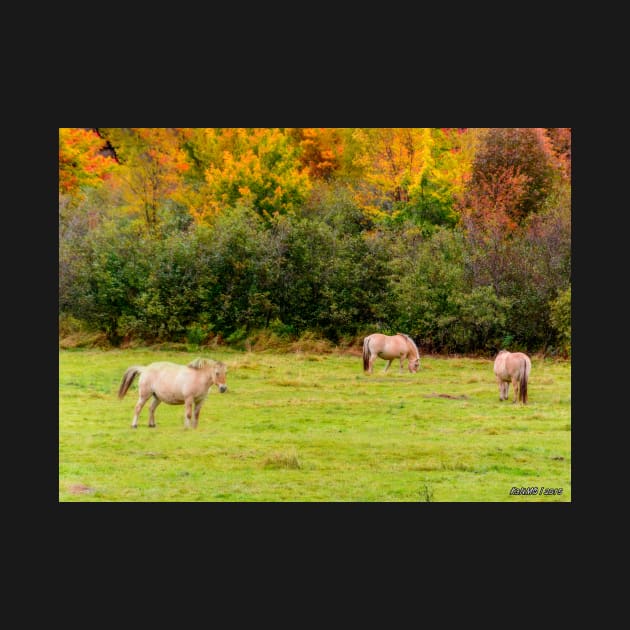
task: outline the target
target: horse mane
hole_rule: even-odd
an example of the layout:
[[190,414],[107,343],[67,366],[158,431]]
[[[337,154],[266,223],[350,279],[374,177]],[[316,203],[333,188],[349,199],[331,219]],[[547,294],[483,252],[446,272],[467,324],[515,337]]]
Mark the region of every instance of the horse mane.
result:
[[400,335],[407,339],[412,345],[417,353],[417,357],[420,358],[420,354],[416,344],[412,338],[408,335],[404,333],[398,332],[397,335]]
[[216,363],[215,361],[210,359],[198,357],[188,364],[188,367],[196,369],[202,369],[208,367],[210,367]]

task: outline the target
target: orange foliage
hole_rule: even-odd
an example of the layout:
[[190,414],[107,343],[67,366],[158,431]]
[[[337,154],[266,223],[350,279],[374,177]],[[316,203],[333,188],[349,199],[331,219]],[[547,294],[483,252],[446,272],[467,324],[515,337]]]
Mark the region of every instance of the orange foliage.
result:
[[[305,201],[315,181],[337,179],[353,191],[357,204],[375,220],[388,220],[397,216],[431,217],[425,220],[452,220],[456,199],[464,219],[511,230],[524,219],[522,208],[537,209],[550,186],[546,163],[570,178],[571,129],[498,130],[455,128],[103,128],[99,131],[114,146],[121,165],[102,154],[104,143],[94,131],[83,129],[60,129],[59,166],[59,190],[65,192],[77,190],[82,185],[99,185],[116,166],[119,207],[144,217],[150,228],[173,207],[186,208],[196,222],[203,222],[238,204],[251,208],[262,216],[295,212]],[[477,165],[473,182],[473,162]],[[530,195],[529,206],[522,206]]]
[[558,161],[561,171],[565,177],[570,180],[571,176],[571,128],[547,128],[546,131],[550,141],[552,149]]
[[83,128],[59,128],[59,192],[73,194],[82,186],[96,186],[101,184],[116,166],[116,162],[113,158],[103,155],[102,151],[105,147],[105,143],[94,130]]
[[522,218],[519,206],[530,178],[522,173],[518,167],[509,166],[495,172],[481,175],[477,186],[468,191],[462,211],[462,221],[469,225],[473,224],[477,229],[488,233],[503,234],[514,231],[517,227]]
[[294,128],[290,132],[297,142],[301,152],[300,160],[310,177],[327,180],[340,169],[340,164],[343,154],[343,144],[339,129],[333,128]]

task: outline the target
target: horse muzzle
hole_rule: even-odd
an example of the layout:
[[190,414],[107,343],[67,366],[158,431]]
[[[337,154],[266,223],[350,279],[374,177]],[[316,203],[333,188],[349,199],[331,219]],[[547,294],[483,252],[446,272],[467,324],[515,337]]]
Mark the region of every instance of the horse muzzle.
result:
[[219,385],[219,391],[220,393],[224,393],[227,389],[227,385],[223,384]]

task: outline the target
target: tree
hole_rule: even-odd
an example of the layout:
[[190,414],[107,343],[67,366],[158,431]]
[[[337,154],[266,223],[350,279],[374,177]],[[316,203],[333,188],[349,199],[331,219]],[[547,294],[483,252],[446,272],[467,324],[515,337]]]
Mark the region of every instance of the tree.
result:
[[476,233],[483,239],[498,241],[515,230],[519,225],[521,211],[520,207],[526,194],[529,177],[520,171],[519,167],[511,165],[503,168],[477,173],[475,181],[465,193],[460,211],[460,220],[471,234]]
[[59,128],[59,193],[64,194],[75,194],[84,186],[100,186],[108,175],[114,171],[117,165],[116,160],[103,153],[106,144],[93,128]]
[[190,208],[197,223],[205,222],[230,207],[235,207],[237,202],[252,209],[262,217],[268,220],[274,215],[280,215],[294,212],[306,200],[311,184],[308,173],[298,160],[298,147],[281,128],[217,128],[195,133],[191,143],[198,139],[199,146],[191,149],[204,173],[204,183],[199,188],[198,196],[202,203],[196,208]]
[[470,134],[463,129],[445,128],[432,128],[430,136],[430,158],[422,176],[409,190],[410,202],[407,209],[402,213],[405,218],[409,218],[418,224],[429,226],[445,226],[452,227],[458,222],[458,215],[455,209],[457,200],[461,196],[470,175],[472,153],[468,148]]
[[378,221],[410,219],[416,223],[429,226],[440,225],[455,225],[457,217],[453,210],[455,200],[463,186],[469,166],[469,153],[462,151],[459,131],[449,129],[427,128],[366,128],[354,130],[353,140],[361,148],[355,153],[354,164],[360,168],[361,177],[356,184],[357,197],[368,215]]
[[362,149],[355,159],[355,164],[362,168],[363,178],[358,184],[357,193],[367,213],[379,219],[395,216],[399,213],[396,204],[409,202],[409,188],[419,183],[429,165],[431,140],[429,129],[396,128],[357,128],[353,135]]
[[185,180],[184,176],[190,167],[183,145],[185,138],[179,129],[171,128],[100,128],[100,132],[114,146],[121,165],[117,178],[126,212],[140,216],[148,232],[155,234],[166,213],[175,205],[184,203],[186,198]]
[[506,214],[512,224],[519,225],[531,214],[539,211],[552,188],[554,177],[554,157],[550,142],[545,130],[541,128],[491,128],[484,134],[472,165],[472,172],[466,203],[474,212],[485,214],[494,210]]
[[555,156],[557,157],[561,173],[566,179],[570,181],[571,175],[571,128],[545,128],[551,143]]
[[343,140],[339,129],[333,128],[292,128],[288,130],[288,134],[299,147],[299,160],[311,178],[329,181],[340,168],[344,150]]

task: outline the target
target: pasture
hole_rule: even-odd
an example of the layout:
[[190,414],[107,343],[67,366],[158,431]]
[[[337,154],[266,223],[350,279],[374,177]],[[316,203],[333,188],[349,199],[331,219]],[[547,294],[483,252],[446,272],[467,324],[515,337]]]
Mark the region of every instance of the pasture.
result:
[[[396,361],[384,375],[385,360],[376,361],[373,374],[364,376],[361,355],[243,352],[222,349],[185,352],[134,350],[60,350],[59,355],[59,502],[494,502],[571,501],[571,362],[532,357],[527,406],[510,402],[500,402],[491,359],[431,357],[422,355],[418,373],[399,373]],[[130,427],[138,394],[136,382],[122,401],[116,395],[126,368],[162,360],[186,364],[199,355],[226,363],[228,389],[223,395],[213,386],[200,414],[198,429],[184,429],[184,406],[158,405],[155,428],[149,428],[147,404],[135,430]],[[511,495],[511,488],[562,489],[560,494]]]

